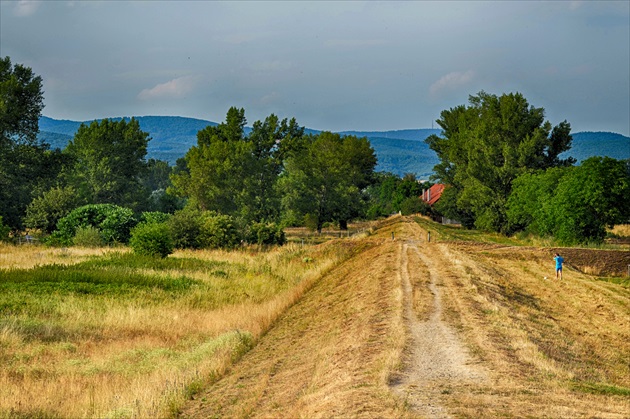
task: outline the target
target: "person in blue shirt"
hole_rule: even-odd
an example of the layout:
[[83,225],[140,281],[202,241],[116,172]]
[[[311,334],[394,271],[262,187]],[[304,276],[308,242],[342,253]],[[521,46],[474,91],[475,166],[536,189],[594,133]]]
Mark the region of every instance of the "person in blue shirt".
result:
[[561,254],[557,253],[556,253],[554,258],[556,265],[556,279],[562,279],[562,274],[564,258],[559,255]]

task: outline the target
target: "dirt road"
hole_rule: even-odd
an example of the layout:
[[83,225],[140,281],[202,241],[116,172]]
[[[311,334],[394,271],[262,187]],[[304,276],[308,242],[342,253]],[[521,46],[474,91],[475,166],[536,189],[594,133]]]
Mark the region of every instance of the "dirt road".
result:
[[472,243],[442,242],[438,237],[427,243],[427,231],[412,219],[398,217],[387,221],[370,237],[342,242],[353,247],[355,256],[323,277],[224,378],[197,395],[181,413],[185,417],[485,417],[630,418],[630,292],[627,286],[602,281],[573,270],[565,271],[565,282],[548,280],[554,270],[547,250]]
[[[439,403],[437,395],[446,389],[451,389],[455,386],[482,384],[487,378],[487,374],[481,366],[475,364],[467,349],[462,343],[456,331],[443,319],[442,292],[443,282],[435,265],[435,253],[431,256],[426,254],[437,251],[435,247],[411,239],[402,245],[402,259],[401,266],[404,301],[404,316],[409,335],[409,349],[406,357],[404,372],[399,375],[399,379],[392,387],[414,410],[431,418],[444,418],[449,417],[446,409]],[[410,278],[414,271],[418,269],[417,263],[423,264],[430,276],[426,283],[431,294],[428,319],[419,319],[413,305],[413,288]],[[410,264],[410,256],[414,256],[413,264]]]

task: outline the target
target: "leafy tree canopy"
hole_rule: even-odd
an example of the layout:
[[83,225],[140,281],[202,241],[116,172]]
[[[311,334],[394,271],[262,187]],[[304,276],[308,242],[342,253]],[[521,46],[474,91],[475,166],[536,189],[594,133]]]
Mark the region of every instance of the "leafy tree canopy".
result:
[[4,147],[13,143],[35,143],[37,134],[39,118],[44,107],[41,77],[35,76],[31,68],[18,64],[12,65],[9,57],[0,58],[0,145]]
[[292,153],[286,163],[286,169],[282,176],[279,186],[283,194],[282,202],[284,210],[295,217],[306,217],[314,221],[317,231],[321,231],[324,222],[338,221],[341,228],[345,228],[349,220],[358,216],[364,211],[366,204],[364,189],[373,182],[373,171],[376,164],[376,156],[367,138],[358,138],[354,136],[344,136],[328,132],[323,132],[316,136],[309,136],[303,145],[303,149]]
[[584,161],[579,167],[551,169],[535,174],[524,174],[515,180],[512,194],[509,199],[507,212],[509,220],[517,229],[522,229],[540,235],[553,237],[565,244],[583,243],[589,241],[600,242],[604,239],[607,228],[619,223],[627,223],[630,219],[630,161],[617,160],[607,157],[593,157]]
[[30,228],[37,229],[49,234],[55,230],[59,220],[68,214],[79,205],[75,189],[69,186],[67,187],[53,187],[32,201],[28,206],[25,218],[25,225]]
[[47,144],[39,142],[37,138],[39,117],[43,108],[42,78],[34,74],[30,68],[19,64],[12,65],[10,57],[0,58],[0,215],[11,229],[15,230],[22,227],[22,219],[33,196],[49,187],[57,176],[61,163],[60,153],[50,151]]
[[141,131],[137,120],[132,119],[128,122],[124,120],[114,121],[105,119],[101,121],[95,121],[88,125],[82,124],[74,138],[68,145],[64,151],[71,159],[71,163],[64,174],[67,184],[73,187],[83,202],[96,204],[107,203],[125,206],[136,209],[142,206],[147,199],[148,193],[141,185],[141,176],[145,173],[147,164],[145,160],[149,138],[148,133]]
[[374,182],[366,189],[370,200],[367,215],[370,218],[386,216],[405,209],[405,213],[410,212],[420,212],[425,213],[429,210],[416,199],[422,195],[422,190],[430,187],[431,183],[419,183],[414,174],[406,174],[402,178],[392,173],[378,172],[374,174]]
[[244,110],[232,107],[228,110],[226,121],[216,126],[209,126],[198,132],[196,145],[187,152],[184,162],[178,161],[178,165],[172,177],[173,187],[171,191],[182,197],[188,198],[191,205],[202,210],[209,210],[235,216],[245,223],[253,221],[273,221],[279,217],[279,200],[275,187],[279,174],[283,170],[285,158],[291,150],[299,148],[304,129],[298,126],[295,119],[281,121],[273,113],[263,121],[256,121],[250,134],[246,137],[244,128],[246,123]]
[[138,223],[131,209],[112,204],[89,204],[75,209],[67,215],[59,220],[56,230],[53,235],[53,240],[57,240],[62,244],[72,244],[72,241],[78,229],[90,227],[96,229],[99,233],[104,243],[110,244],[117,243],[127,243],[130,237],[130,230]]
[[435,166],[436,178],[454,189],[441,199],[454,199],[461,219],[469,227],[476,227],[484,230],[508,232],[508,225],[505,207],[512,188],[512,182],[520,175],[532,170],[569,166],[575,162],[571,158],[563,160],[557,157],[571,146],[570,124],[565,121],[553,128],[549,122],[544,120],[544,109],[531,106],[520,93],[504,94],[500,96],[492,95],[482,91],[476,96],[469,96],[469,106],[462,105],[442,112],[438,124],[443,128],[443,136],[431,135],[426,141],[439,157],[440,163]]

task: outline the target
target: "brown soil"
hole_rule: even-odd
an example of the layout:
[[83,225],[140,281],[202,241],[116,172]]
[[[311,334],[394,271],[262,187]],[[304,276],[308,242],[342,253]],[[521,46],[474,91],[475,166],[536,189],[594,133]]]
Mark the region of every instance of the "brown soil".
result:
[[549,254],[553,255],[557,252],[561,254],[565,260],[565,262],[568,266],[585,273],[606,276],[627,276],[630,272],[630,251],[569,248],[556,248],[554,249],[549,249]]

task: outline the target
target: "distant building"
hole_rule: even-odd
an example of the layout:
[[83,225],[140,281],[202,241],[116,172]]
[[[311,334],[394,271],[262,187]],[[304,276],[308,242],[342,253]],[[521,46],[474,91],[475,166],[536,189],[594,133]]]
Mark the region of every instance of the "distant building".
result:
[[[445,188],[445,184],[436,184],[427,189],[423,189],[421,198],[423,202],[426,202],[429,206],[433,206],[440,198]],[[458,225],[462,224],[459,221],[450,219],[434,213],[431,217],[434,221],[444,224],[451,224]]]
[[422,200],[431,206],[433,206],[440,198],[445,188],[445,184],[436,184],[427,189],[423,189],[422,194]]

